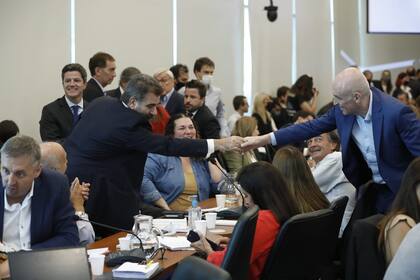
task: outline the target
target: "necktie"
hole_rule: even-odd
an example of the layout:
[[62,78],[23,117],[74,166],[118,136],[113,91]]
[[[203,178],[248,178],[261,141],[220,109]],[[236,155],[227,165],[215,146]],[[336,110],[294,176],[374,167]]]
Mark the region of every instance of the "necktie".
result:
[[79,119],[79,115],[78,112],[80,107],[78,105],[75,105],[71,106],[73,118],[73,127],[76,124]]

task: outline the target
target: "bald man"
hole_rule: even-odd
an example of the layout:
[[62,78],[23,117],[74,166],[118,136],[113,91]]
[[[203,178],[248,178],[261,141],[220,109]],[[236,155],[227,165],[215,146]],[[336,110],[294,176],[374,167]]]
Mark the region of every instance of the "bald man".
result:
[[341,139],[343,166],[343,171],[348,179],[355,187],[359,187],[372,180],[373,182],[368,189],[372,193],[370,209],[365,209],[364,214],[385,213],[388,209],[399,189],[403,174],[409,164],[415,157],[420,156],[420,124],[412,110],[395,99],[375,88],[370,89],[368,82],[360,71],[355,68],[347,68],[337,75],[332,87],[333,97],[335,105],[326,114],[315,120],[281,129],[273,133],[255,137],[248,137],[241,147],[246,151],[266,144],[281,145],[302,141],[333,130],[337,129]]
[[[63,147],[59,144],[55,142],[44,142],[40,144],[41,152],[41,163],[42,167],[52,169],[60,173],[65,174],[67,167],[67,155]],[[85,220],[89,220],[88,215],[85,213],[84,202],[88,197],[90,184],[79,182],[78,178],[75,178],[70,187],[70,199],[75,210],[75,214]],[[79,237],[81,245],[85,245],[95,241],[95,233],[92,226],[89,222],[77,221],[77,225],[79,233]]]

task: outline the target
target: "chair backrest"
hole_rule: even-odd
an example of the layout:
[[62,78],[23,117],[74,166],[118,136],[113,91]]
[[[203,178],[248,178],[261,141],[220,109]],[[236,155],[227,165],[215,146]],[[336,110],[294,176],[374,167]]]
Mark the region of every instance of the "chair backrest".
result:
[[258,215],[259,206],[254,206],[241,215],[233,231],[232,236],[225,254],[221,267],[229,272],[233,280],[239,279],[244,280],[249,279],[249,267],[252,250],[255,231]]
[[337,229],[337,234],[339,233],[343,218],[345,211],[349,198],[346,196],[342,196],[331,202],[330,209],[334,211],[336,215],[338,228]]
[[288,220],[282,227],[268,258],[261,279],[319,279],[324,269],[331,264],[335,251],[338,236],[336,228],[336,214],[330,209],[324,209],[313,212],[295,215]]
[[384,275],[386,268],[385,256],[382,250],[378,248],[378,242],[379,230],[376,226],[383,217],[383,214],[377,214],[367,218],[356,220],[349,234],[349,241],[346,250],[345,279],[356,279],[360,280],[369,279],[382,279]]
[[216,266],[204,260],[194,256],[191,256],[186,258],[178,264],[171,278],[171,279],[176,280],[182,280],[186,279],[193,280],[230,280],[231,278],[228,272],[219,267]]

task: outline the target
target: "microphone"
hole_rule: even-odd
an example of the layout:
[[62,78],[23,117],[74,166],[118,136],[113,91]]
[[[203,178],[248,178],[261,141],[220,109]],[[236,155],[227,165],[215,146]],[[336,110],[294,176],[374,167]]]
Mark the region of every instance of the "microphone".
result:
[[105,228],[110,229],[116,231],[120,231],[128,233],[135,237],[139,240],[140,244],[140,249],[144,252],[143,242],[142,241],[139,237],[139,236],[134,233],[133,231],[127,230],[120,228],[97,222],[90,220],[88,220],[84,219],[77,215],[74,215],[73,218],[75,221],[79,221],[88,222],[95,225]]
[[231,176],[228,175],[225,170],[222,169],[217,163],[217,157],[215,153],[212,153],[208,159],[208,161],[209,161],[217,167],[221,172],[225,178],[226,179],[233,185],[236,190],[240,193],[242,201],[242,210],[244,213],[245,209],[245,201],[243,193],[231,177]]

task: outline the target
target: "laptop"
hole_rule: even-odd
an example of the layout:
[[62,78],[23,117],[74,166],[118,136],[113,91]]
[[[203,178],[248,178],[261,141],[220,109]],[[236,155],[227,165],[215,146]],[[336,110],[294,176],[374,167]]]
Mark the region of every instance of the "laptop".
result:
[[43,249],[28,251],[23,251],[8,253],[9,266],[10,270],[10,279],[14,280],[18,280],[22,279],[27,280],[49,279],[70,280],[86,280],[91,279],[91,275],[85,247],[77,247],[75,248],[65,248]]

